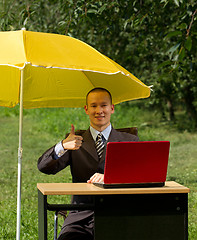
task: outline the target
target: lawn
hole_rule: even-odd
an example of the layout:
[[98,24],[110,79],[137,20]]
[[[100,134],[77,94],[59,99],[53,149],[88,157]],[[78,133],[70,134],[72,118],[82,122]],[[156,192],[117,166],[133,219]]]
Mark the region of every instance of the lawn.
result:
[[[37,169],[37,159],[44,151],[59,141],[64,137],[65,133],[70,131],[70,126],[72,122],[76,129],[86,129],[89,123],[83,109],[33,109],[24,111],[23,146],[22,181],[21,224],[21,239],[38,239],[38,224],[37,201],[37,190],[36,186],[37,182],[67,182],[72,180],[68,168],[54,176],[40,173]],[[196,160],[197,150],[196,146],[197,140],[197,132],[191,133],[187,131],[180,132],[172,125],[167,122],[160,121],[160,116],[153,111],[141,109],[135,104],[129,105],[123,104],[117,106],[114,114],[112,117],[112,123],[115,128],[133,126],[137,126],[139,134],[140,140],[169,140],[171,143],[167,180],[173,180],[190,188],[189,199],[189,240],[197,240],[197,162]],[[0,152],[1,156],[0,161],[1,166],[0,171],[0,218],[1,222],[0,235],[0,239],[15,239],[16,231],[16,205],[17,183],[17,166],[18,132],[18,107],[12,109],[4,108],[0,108]],[[50,213],[48,218],[49,224],[49,239],[53,239],[53,213]],[[49,200],[55,202],[62,202],[69,201],[69,198],[52,196]]]

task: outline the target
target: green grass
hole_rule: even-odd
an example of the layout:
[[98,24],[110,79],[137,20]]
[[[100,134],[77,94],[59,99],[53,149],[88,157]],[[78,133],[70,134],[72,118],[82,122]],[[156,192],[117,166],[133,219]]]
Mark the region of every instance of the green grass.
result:
[[[68,168],[55,175],[47,175],[40,173],[37,169],[37,159],[44,151],[63,138],[66,132],[70,131],[70,126],[72,122],[76,129],[86,129],[89,124],[88,118],[84,113],[84,109],[33,109],[24,111],[23,146],[22,181],[21,224],[21,239],[38,239],[38,224],[37,201],[37,190],[36,186],[37,182],[64,182],[71,181],[71,177]],[[169,140],[171,145],[167,179],[176,181],[190,188],[189,199],[189,240],[197,240],[197,162],[196,160],[197,150],[196,146],[197,140],[197,133],[190,133],[187,131],[178,132],[175,127],[166,122],[160,122],[160,116],[153,111],[140,109],[134,104],[130,105],[121,104],[116,106],[114,115],[112,117],[112,123],[115,128],[132,126],[138,126],[140,140]],[[17,183],[17,166],[18,132],[18,107],[12,109],[4,108],[0,108],[0,162],[1,166],[0,171],[0,220],[1,224],[0,233],[0,239],[15,239],[16,233],[16,205]],[[53,213],[49,213],[48,222],[49,220],[49,239],[53,239]],[[55,202],[62,202],[69,201],[69,197],[51,196],[48,201]]]

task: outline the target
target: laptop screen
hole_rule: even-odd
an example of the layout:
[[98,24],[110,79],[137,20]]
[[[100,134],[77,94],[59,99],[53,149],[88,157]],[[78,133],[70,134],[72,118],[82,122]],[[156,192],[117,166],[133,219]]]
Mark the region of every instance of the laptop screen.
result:
[[104,180],[104,184],[139,183],[144,183],[165,182],[166,180],[168,162],[170,142],[168,141],[145,141],[143,142],[109,142],[107,145],[105,165]]

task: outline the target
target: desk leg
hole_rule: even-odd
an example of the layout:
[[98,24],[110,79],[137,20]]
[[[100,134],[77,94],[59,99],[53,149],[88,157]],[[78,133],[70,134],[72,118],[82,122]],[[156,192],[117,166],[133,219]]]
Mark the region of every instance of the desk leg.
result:
[[95,239],[98,240],[140,240],[188,240],[188,203],[187,194],[143,194],[141,195],[111,195],[95,196]]
[[38,234],[39,240],[47,240],[47,196],[42,194],[38,189]]

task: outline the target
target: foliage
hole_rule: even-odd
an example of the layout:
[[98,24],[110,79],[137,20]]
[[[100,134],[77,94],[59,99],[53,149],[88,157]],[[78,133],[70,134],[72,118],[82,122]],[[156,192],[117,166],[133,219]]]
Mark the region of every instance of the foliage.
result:
[[[197,128],[197,84],[196,73],[197,69],[196,65],[197,27],[197,5],[195,0],[186,1],[180,0],[143,0],[135,1],[111,0],[107,1],[101,0],[97,1],[89,0],[30,0],[23,1],[5,0],[1,0],[0,5],[0,30],[15,30],[24,27],[28,30],[37,31],[50,32],[69,35],[75,37],[84,41],[91,45],[123,66],[148,85],[153,85],[153,92],[151,98],[147,101],[146,105],[161,112],[164,118],[174,121],[179,119],[175,115],[175,110],[181,108],[187,115],[192,127]],[[169,113],[169,117],[164,114],[167,109]]]

